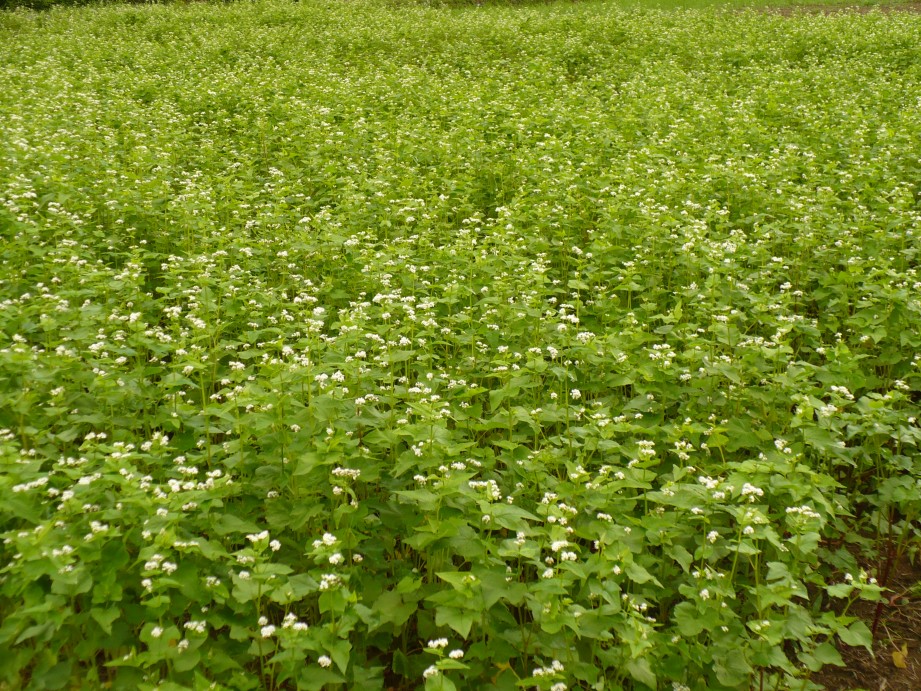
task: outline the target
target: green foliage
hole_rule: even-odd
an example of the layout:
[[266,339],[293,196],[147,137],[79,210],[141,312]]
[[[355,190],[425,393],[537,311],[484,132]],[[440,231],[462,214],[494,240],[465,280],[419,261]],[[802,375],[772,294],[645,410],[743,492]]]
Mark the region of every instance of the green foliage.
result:
[[75,7],[91,5],[95,5],[114,4],[115,1],[121,4],[146,4],[147,0],[0,0],[0,10],[24,9],[41,11],[50,9],[56,7]]
[[914,16],[782,17],[741,13],[624,11],[605,5],[451,11],[374,5],[270,2],[219,7],[121,7],[4,15],[0,59],[0,682],[14,688],[152,688],[687,689],[809,688],[815,670],[841,663],[836,644],[872,646],[871,630],[849,612],[853,602],[883,597],[866,558],[917,549],[921,508],[918,153],[921,149],[921,22]]

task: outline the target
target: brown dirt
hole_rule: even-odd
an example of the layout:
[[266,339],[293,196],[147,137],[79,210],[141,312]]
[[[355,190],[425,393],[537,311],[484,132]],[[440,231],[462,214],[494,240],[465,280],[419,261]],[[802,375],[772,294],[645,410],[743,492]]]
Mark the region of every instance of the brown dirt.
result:
[[[838,646],[847,667],[826,667],[812,679],[830,691],[921,691],[921,563],[912,563],[906,558],[896,564],[889,579],[886,601],[881,608],[876,633],[874,655],[870,655],[864,648],[853,648],[842,645]],[[856,603],[851,612],[865,621],[868,627],[872,627],[877,614],[877,605],[866,602]],[[897,652],[907,645],[907,655],[902,659]],[[896,661],[905,663],[904,669],[897,666]]]

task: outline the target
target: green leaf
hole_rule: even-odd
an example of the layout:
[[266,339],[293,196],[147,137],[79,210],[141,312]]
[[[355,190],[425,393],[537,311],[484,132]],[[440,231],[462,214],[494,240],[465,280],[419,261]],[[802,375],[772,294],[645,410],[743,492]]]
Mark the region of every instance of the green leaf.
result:
[[844,644],[855,647],[861,646],[865,648],[868,652],[872,653],[873,641],[873,636],[871,631],[867,625],[861,620],[857,620],[845,629],[840,629],[837,633],[838,637]]
[[768,581],[772,581],[792,578],[788,566],[782,562],[771,561],[767,563],[768,571],[766,577]]
[[221,536],[227,535],[233,533],[257,533],[262,530],[259,526],[236,515],[229,513],[223,513],[219,519],[212,524],[213,529],[215,533]]
[[[765,440],[763,431],[760,435],[758,429],[753,429],[751,419],[739,417],[733,417],[729,422],[726,428],[726,432],[728,439],[726,446],[727,451],[737,451],[741,449],[760,449]],[[767,438],[770,439],[770,434],[767,434]]]
[[803,433],[803,437],[806,444],[824,453],[829,453],[837,455],[841,449],[838,439],[827,429],[814,426],[807,426],[802,429]]
[[695,637],[703,631],[704,627],[704,623],[702,619],[698,614],[696,606],[690,602],[681,602],[673,609],[673,616],[681,634],[686,637]]
[[490,410],[494,411],[507,399],[512,399],[516,397],[520,394],[520,389],[516,386],[508,384],[498,389],[491,390],[489,394],[490,406]]
[[327,685],[334,685],[343,683],[345,678],[331,669],[320,667],[319,665],[313,664],[301,670],[297,680],[297,687],[306,691],[319,691]]
[[667,551],[669,555],[677,562],[679,563],[685,573],[691,572],[689,571],[693,562],[693,555],[686,549],[682,546],[677,544],[669,547]]
[[746,686],[752,673],[752,669],[744,654],[739,649],[731,649],[722,648],[714,652],[714,671],[719,682],[727,687],[734,688],[742,688]]
[[45,635],[55,630],[55,623],[48,621],[37,624],[33,625],[25,629],[15,640],[15,645],[18,645],[32,638],[38,637],[40,641],[48,640]]
[[707,440],[708,446],[712,448],[720,448],[726,445],[729,440],[721,428],[714,428],[713,432],[709,436]]
[[252,579],[241,579],[234,575],[234,586],[232,592],[234,599],[242,603],[251,601],[259,597],[262,586],[260,582]]
[[434,511],[442,500],[441,496],[427,489],[414,489],[394,492],[395,495],[401,497],[402,503],[418,505],[422,511],[429,512]]
[[412,663],[406,654],[401,650],[397,648],[393,653],[391,669],[395,674],[406,677],[410,676],[412,673]]
[[307,574],[297,574],[284,579],[282,583],[272,590],[270,597],[273,601],[282,604],[286,604],[301,600],[309,594],[317,591],[318,587],[317,581]]
[[528,521],[539,522],[540,518],[528,511],[517,506],[509,504],[501,504],[498,503],[489,505],[489,512],[495,525],[509,530],[518,531],[524,530],[528,528]]
[[811,652],[805,652],[800,654],[800,659],[811,671],[816,672],[826,665],[841,666],[846,666],[836,647],[827,641],[820,644]]
[[642,658],[632,659],[626,663],[626,669],[632,678],[652,689],[658,688],[657,679],[647,658],[643,657]]
[[95,607],[90,610],[91,617],[96,621],[106,634],[111,634],[112,630],[112,624],[122,613],[119,608],[113,607],[105,609]]
[[30,687],[48,689],[52,691],[63,688],[71,679],[73,660],[65,660],[54,665],[45,671],[36,673],[33,677]]
[[419,591],[423,582],[421,578],[414,578],[410,576],[404,576],[397,584],[396,591],[403,594],[413,593]]
[[631,562],[625,566],[624,570],[627,576],[634,582],[638,584],[643,584],[651,581],[660,588],[662,584],[642,566],[634,562]]
[[201,660],[201,656],[198,650],[189,650],[177,653],[172,660],[173,669],[178,672],[185,672],[196,668]]
[[411,350],[396,350],[387,354],[385,358],[386,362],[393,364],[410,360],[417,354]]
[[456,687],[454,683],[442,673],[440,673],[425,679],[425,691],[456,691]]
[[402,626],[417,609],[419,605],[413,601],[408,602],[404,600],[401,594],[395,591],[385,591],[382,595],[378,597],[373,606],[373,611],[377,616],[379,621],[378,626],[388,623],[398,627]]
[[821,535],[816,531],[808,531],[801,534],[793,536],[787,540],[788,545],[795,545],[802,553],[807,554],[814,552],[818,547],[821,540]]
[[854,586],[850,583],[839,583],[825,587],[829,596],[837,598],[841,598],[849,596],[854,591]]
[[473,584],[477,582],[472,579],[472,574],[468,572],[450,571],[435,572],[437,577],[453,586],[457,590],[467,590]]
[[33,524],[41,523],[42,517],[41,511],[37,510],[36,506],[31,503],[15,497],[5,497],[0,500],[0,514],[5,514],[14,516]]
[[443,605],[436,608],[436,624],[439,626],[448,626],[459,634],[462,638],[466,639],[472,627],[474,620],[474,613],[468,610],[464,610],[453,607]]
[[330,656],[336,665],[344,675],[347,671],[352,644],[347,640],[343,639],[339,639],[328,645],[328,651]]

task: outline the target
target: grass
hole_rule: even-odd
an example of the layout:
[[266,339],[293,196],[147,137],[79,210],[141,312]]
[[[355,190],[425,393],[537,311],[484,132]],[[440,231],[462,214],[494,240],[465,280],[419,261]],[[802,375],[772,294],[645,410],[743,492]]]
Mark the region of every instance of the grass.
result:
[[874,647],[877,625],[852,615],[859,605],[884,601],[891,564],[918,557],[921,504],[918,299],[921,18],[911,15],[777,15],[716,9],[668,11],[600,3],[466,8],[271,1],[225,5],[118,6],[0,14],[0,555],[0,681],[15,688],[396,688],[815,689],[818,670],[841,663],[840,645]]

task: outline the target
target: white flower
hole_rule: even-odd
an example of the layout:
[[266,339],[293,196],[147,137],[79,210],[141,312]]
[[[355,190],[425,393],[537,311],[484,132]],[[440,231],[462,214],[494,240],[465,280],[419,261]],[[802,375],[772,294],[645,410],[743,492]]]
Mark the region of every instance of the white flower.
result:
[[785,512],[789,515],[801,515],[804,517],[817,519],[821,518],[820,514],[807,505],[797,507],[788,507]]
[[439,674],[439,670],[436,666],[432,665],[427,668],[423,673],[423,678],[428,679],[435,676]]
[[274,625],[266,625],[261,628],[260,633],[263,638],[269,638],[275,634],[276,628]]
[[206,632],[206,622],[202,621],[191,620],[185,623],[184,626],[185,629],[190,630],[202,634]]
[[452,659],[461,659],[464,655],[464,651],[460,649],[456,649],[449,652],[448,656]]
[[448,644],[448,638],[438,638],[440,639],[428,640],[427,647],[435,649],[441,649],[445,648]]
[[361,471],[357,469],[351,469],[339,467],[333,469],[332,474],[337,477],[343,477],[348,478],[354,480],[361,476]]
[[163,633],[163,628],[159,626],[155,626],[150,633],[151,637],[156,638],[154,639],[159,639]]
[[754,502],[756,499],[756,497],[761,497],[764,495],[764,491],[760,488],[752,485],[749,483],[745,483],[742,488],[741,492],[742,496],[748,496],[750,502]]
[[323,535],[321,539],[313,542],[313,546],[315,549],[319,548],[323,546],[332,546],[336,544],[338,540],[335,536],[328,532]]
[[332,574],[323,574],[321,577],[321,581],[318,588],[322,591],[326,591],[332,589],[337,586],[341,582],[339,576]]
[[324,655],[319,657],[317,661],[320,666],[324,668],[327,668],[331,666],[332,662],[331,657]]

